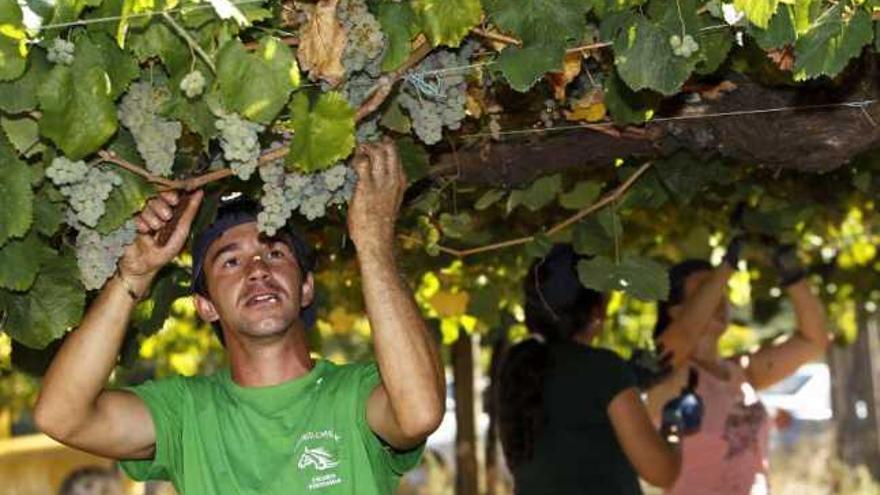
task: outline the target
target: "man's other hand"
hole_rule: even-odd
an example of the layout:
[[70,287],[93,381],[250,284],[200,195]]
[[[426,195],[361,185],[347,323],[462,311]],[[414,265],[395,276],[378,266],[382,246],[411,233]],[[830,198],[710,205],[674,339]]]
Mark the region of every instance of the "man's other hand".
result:
[[137,226],[138,234],[134,242],[128,246],[119,262],[119,270],[121,275],[134,282],[141,280],[149,281],[160,269],[177,255],[185,244],[191,225],[201,203],[203,191],[194,192],[164,245],[158,241],[160,230],[174,218],[174,207],[179,204],[181,196],[176,191],[167,191],[150,200],[135,220]]
[[358,250],[387,250],[394,244],[395,225],[407,182],[396,148],[392,142],[385,141],[380,144],[367,144],[359,147],[353,162],[353,167],[358,175],[357,185],[348,209],[348,227],[351,238]]

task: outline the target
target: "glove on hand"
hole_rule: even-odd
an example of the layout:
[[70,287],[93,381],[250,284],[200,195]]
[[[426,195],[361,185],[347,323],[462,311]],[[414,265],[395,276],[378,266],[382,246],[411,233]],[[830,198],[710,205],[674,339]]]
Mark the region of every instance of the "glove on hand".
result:
[[736,271],[745,242],[745,235],[740,234],[733,237],[730,241],[722,260],[725,263]]
[[806,271],[798,257],[796,246],[789,244],[777,246],[772,254],[773,263],[778,273],[782,287],[786,288],[802,280],[806,277]]

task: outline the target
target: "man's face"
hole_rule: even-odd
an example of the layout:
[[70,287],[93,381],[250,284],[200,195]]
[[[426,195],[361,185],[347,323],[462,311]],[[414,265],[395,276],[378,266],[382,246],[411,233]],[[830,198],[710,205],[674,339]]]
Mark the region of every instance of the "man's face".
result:
[[236,333],[246,338],[269,338],[285,334],[292,325],[298,321],[301,308],[311,303],[313,295],[313,280],[310,275],[304,279],[293,251],[289,245],[280,238],[270,238],[260,235],[255,222],[249,222],[229,229],[211,243],[206,253],[203,268],[209,299],[197,295],[197,307],[202,318],[208,321],[219,321],[226,331]]

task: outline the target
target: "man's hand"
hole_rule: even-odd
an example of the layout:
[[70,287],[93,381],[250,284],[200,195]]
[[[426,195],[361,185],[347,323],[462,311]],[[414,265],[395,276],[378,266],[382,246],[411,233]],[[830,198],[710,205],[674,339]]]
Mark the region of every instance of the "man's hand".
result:
[[138,231],[135,241],[127,247],[119,263],[120,274],[128,280],[143,286],[143,281],[147,284],[158,271],[178,254],[184,245],[192,223],[200,205],[203,195],[202,191],[194,192],[164,246],[158,240],[160,230],[173,220],[175,207],[180,201],[180,196],[175,191],[167,191],[150,200],[135,220]]
[[353,161],[353,167],[358,175],[357,185],[348,210],[348,229],[352,240],[357,248],[362,251],[375,249],[384,250],[390,249],[394,242],[395,225],[407,182],[396,148],[389,140],[379,144],[369,144],[360,146]]

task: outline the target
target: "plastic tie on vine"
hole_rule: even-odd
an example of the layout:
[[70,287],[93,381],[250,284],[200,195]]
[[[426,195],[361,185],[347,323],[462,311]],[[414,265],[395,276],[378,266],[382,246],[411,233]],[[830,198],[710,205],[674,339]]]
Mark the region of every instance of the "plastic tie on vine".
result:
[[432,78],[434,80],[427,79],[423,73],[410,72],[405,77],[405,81],[417,90],[420,96],[424,95],[425,96],[432,99],[446,99],[446,93],[445,88],[440,78],[436,76]]

